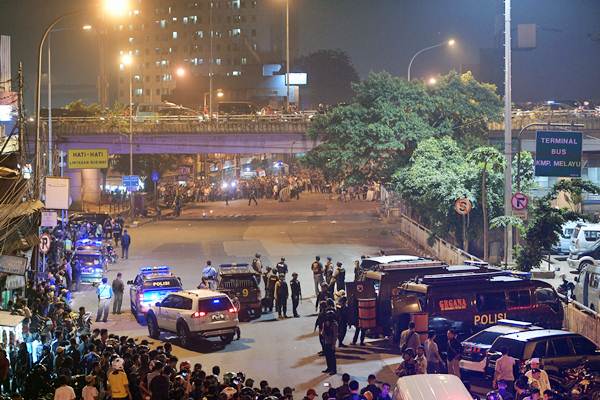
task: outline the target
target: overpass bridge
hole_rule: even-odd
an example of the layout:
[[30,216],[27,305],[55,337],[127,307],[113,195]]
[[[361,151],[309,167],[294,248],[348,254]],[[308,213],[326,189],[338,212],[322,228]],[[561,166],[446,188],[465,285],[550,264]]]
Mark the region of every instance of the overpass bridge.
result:
[[[258,153],[304,153],[316,146],[319,142],[308,137],[307,133],[313,114],[295,114],[289,115],[255,116],[235,116],[204,121],[195,116],[134,117],[132,124],[132,134],[133,150],[135,154],[150,154],[163,153],[176,154],[209,153],[247,154]],[[52,118],[52,127],[54,140],[58,149],[63,150],[74,149],[107,148],[110,154],[129,154],[129,117],[122,116],[108,119],[99,117],[65,118]]]
[[[243,116],[223,117],[209,121],[203,120],[196,116],[133,117],[132,130],[133,149],[135,154],[145,154],[168,153],[175,154],[208,153],[248,154],[255,153],[304,153],[316,146],[320,141],[307,137],[307,132],[314,114],[310,113],[289,114],[291,115]],[[111,118],[97,117],[66,117],[52,119],[54,140],[59,150],[94,148],[107,148],[110,154],[129,154],[129,119],[126,115]],[[532,122],[575,123],[584,125],[584,151],[595,151],[599,150],[600,126],[600,111],[562,111],[528,112],[517,111],[513,113],[513,137],[516,139],[522,127]],[[503,137],[504,123],[489,123],[490,139],[493,143]],[[531,133],[524,135],[524,149],[532,151]]]

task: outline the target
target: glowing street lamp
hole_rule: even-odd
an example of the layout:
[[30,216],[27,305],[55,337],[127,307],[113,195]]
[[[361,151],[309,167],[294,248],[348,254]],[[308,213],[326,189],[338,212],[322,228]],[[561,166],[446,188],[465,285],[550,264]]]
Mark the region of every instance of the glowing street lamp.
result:
[[416,53],[414,55],[411,59],[408,66],[407,76],[407,80],[410,81],[411,79],[411,68],[414,61],[417,56],[424,52],[440,47],[445,46],[454,47],[456,43],[455,39],[449,39],[449,40],[439,43],[435,45],[424,48],[420,50]]
[[185,68],[181,67],[178,67],[176,70],[176,75],[181,78],[185,76],[186,75],[186,71]]
[[437,79],[434,77],[430,77],[427,81],[427,82],[429,85],[433,85],[437,84]]
[[104,0],[104,10],[107,14],[115,16],[123,16],[129,9],[129,5],[127,0]]

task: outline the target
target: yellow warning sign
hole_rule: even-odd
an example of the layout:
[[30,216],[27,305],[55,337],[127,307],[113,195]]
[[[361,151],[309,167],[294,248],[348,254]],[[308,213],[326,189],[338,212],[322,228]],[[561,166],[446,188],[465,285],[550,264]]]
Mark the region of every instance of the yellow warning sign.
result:
[[68,169],[101,169],[108,168],[108,149],[68,149]]

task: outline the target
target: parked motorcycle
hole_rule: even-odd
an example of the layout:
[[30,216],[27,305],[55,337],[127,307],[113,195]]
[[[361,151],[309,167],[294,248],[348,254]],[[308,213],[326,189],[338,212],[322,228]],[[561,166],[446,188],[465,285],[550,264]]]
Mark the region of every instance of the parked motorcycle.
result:
[[562,386],[562,394],[568,398],[574,400],[600,400],[600,375],[599,371],[593,371],[587,361],[584,361],[577,367],[565,370],[564,379]]
[[108,261],[110,264],[114,264],[117,262],[118,258],[118,256],[112,245],[108,244],[106,246],[106,254]]

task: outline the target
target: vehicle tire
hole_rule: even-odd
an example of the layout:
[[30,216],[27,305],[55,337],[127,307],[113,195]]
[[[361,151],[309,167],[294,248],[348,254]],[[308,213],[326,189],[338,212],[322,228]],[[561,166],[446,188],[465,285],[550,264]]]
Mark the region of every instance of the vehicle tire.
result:
[[180,321],[177,325],[177,335],[180,341],[180,343],[183,348],[187,348],[189,346],[190,342],[190,334],[189,329],[186,323],[182,321]]
[[146,320],[147,318],[147,324],[149,335],[152,339],[159,339],[160,335],[160,331],[155,315],[152,313],[147,315]]
[[220,338],[222,342],[222,343],[226,345],[231,343],[233,341],[234,335],[235,334],[229,334],[225,335],[221,335]]
[[583,261],[585,262],[581,262],[578,267],[578,271],[580,274],[582,270],[587,267],[592,265],[592,263],[588,261]]

